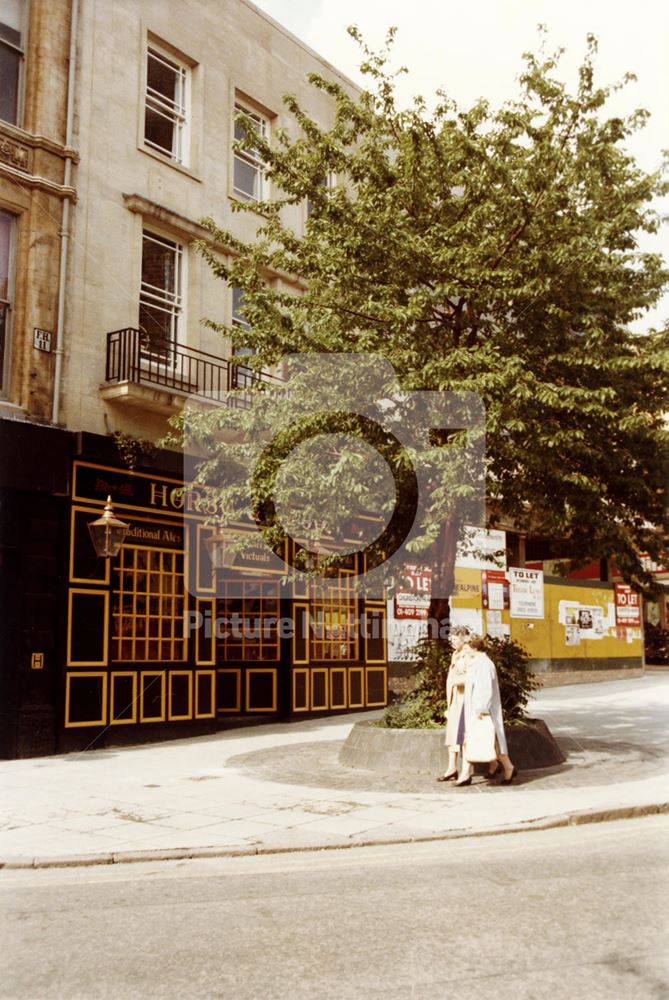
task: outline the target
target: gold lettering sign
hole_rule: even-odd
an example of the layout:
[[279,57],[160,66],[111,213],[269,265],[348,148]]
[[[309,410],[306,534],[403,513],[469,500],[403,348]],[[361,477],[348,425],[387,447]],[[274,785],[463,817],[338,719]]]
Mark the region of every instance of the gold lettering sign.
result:
[[217,506],[213,498],[209,498],[205,495],[188,488],[176,487],[170,488],[165,484],[151,481],[150,486],[150,505],[179,512],[185,509],[188,513],[215,514],[217,510]]
[[73,499],[103,501],[111,494],[114,503],[124,507],[149,510],[156,513],[186,515],[205,518],[219,514],[220,500],[216,490],[203,486],[187,483],[183,485],[176,480],[113,468],[97,466],[83,462],[75,462],[74,471],[75,481]]
[[150,504],[153,506],[167,507],[168,487],[154,482],[150,482]]
[[125,541],[126,543],[153,544],[161,546],[176,547],[183,547],[183,535],[181,531],[163,525],[151,523],[147,524],[137,522],[130,525]]

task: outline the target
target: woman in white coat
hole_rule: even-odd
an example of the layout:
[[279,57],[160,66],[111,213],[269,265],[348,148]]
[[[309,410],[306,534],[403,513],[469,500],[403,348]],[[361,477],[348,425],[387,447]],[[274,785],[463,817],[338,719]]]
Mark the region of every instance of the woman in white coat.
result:
[[447,703],[445,743],[448,749],[448,765],[446,771],[436,779],[439,783],[458,779],[457,760],[462,747],[464,729],[464,695],[467,666],[473,654],[465,645],[470,631],[463,627],[453,627],[450,634],[453,653],[447,677]]
[[494,725],[496,740],[496,755],[491,761],[496,766],[488,771],[487,778],[493,778],[501,768],[503,775],[502,784],[507,785],[511,784],[517,774],[517,770],[510,760],[505,735],[498,678],[494,663],[482,650],[483,641],[479,636],[470,635],[467,639],[464,648],[472,653],[467,666],[464,694],[465,743],[463,755],[463,768],[455,787],[461,787],[471,784],[473,768],[466,756],[466,735],[477,717],[490,715]]

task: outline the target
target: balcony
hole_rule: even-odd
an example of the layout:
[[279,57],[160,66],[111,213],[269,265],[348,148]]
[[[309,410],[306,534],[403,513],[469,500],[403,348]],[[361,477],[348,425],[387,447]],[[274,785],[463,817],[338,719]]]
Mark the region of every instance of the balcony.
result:
[[[233,390],[244,390],[259,382],[279,385],[282,380],[276,376],[188,347],[175,341],[150,342],[142,332],[135,328],[126,328],[107,333],[105,381],[100,388],[101,397],[107,400],[171,414],[181,408],[187,398],[214,405],[222,399],[224,393]],[[228,405],[246,407],[249,401],[241,391],[238,398],[226,401]]]

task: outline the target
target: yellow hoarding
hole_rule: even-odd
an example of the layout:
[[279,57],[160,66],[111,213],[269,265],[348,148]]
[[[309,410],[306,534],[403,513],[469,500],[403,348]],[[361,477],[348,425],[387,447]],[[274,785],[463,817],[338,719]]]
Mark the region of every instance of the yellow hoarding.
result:
[[507,606],[484,610],[481,570],[456,568],[455,589],[452,597],[453,619],[477,627],[492,635],[509,635],[524,646],[532,659],[549,660],[607,660],[625,658],[640,658],[642,654],[641,628],[617,624],[613,587],[593,581],[592,585],[552,577],[544,578],[544,614],[542,618],[512,617]]

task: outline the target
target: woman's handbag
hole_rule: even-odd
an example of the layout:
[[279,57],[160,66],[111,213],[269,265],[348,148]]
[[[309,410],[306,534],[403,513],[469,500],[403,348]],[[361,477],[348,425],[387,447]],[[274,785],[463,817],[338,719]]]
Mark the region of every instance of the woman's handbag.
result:
[[496,757],[496,747],[495,743],[496,737],[494,724],[490,715],[485,715],[481,717],[475,717],[468,725],[465,733],[464,756],[467,761],[472,763],[493,761]]

